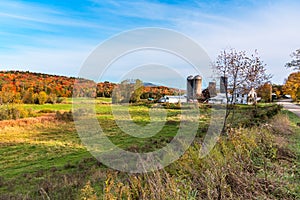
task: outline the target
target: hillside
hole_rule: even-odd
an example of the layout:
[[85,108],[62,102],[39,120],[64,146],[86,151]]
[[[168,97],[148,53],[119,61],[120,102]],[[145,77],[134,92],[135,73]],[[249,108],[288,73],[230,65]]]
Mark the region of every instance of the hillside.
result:
[[[18,71],[0,71],[0,104],[10,102],[36,103],[41,103],[38,96],[45,96],[45,103],[55,103],[59,97],[85,96],[96,97],[111,97],[113,90],[118,84],[109,82],[108,81],[97,83],[97,87],[95,89],[95,82],[90,80],[79,78],[39,73]],[[158,86],[148,83],[143,87],[142,98],[158,98],[164,95],[169,95],[176,94],[176,89],[169,88],[164,86]],[[75,80],[80,82],[80,88],[73,88]]]

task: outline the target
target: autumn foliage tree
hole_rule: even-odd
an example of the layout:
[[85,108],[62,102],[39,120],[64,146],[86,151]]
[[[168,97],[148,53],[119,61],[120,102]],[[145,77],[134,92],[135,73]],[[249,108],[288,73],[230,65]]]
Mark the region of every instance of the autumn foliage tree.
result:
[[37,99],[38,97],[38,103],[41,104],[45,104],[47,100],[48,96],[47,95],[44,91],[40,91],[42,92],[39,92]]
[[288,78],[285,82],[284,87],[283,85],[283,90],[285,94],[287,94],[291,95],[292,99],[296,101],[300,101],[300,72],[293,72],[295,73],[291,73]]
[[257,92],[257,94],[260,98],[261,96],[262,101],[265,102],[271,102],[272,100],[272,87],[271,83],[266,83],[264,84],[259,87],[258,86]]
[[274,84],[273,86],[272,84],[272,90],[276,95],[277,98],[282,98],[280,97],[284,94],[283,91],[283,85],[278,85]]

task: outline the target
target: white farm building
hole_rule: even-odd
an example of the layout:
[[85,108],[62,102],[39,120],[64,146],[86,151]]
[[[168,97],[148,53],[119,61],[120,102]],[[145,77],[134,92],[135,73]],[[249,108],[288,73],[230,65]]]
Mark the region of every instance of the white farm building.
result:
[[157,101],[160,103],[186,103],[187,101],[187,97],[185,96],[165,96],[161,98]]

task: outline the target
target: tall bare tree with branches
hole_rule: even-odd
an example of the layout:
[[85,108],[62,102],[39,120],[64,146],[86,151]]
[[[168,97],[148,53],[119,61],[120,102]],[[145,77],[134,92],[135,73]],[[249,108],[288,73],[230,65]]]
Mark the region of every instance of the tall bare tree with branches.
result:
[[226,107],[226,111],[223,130],[224,131],[228,122],[228,116],[232,113],[234,117],[234,109],[235,97],[237,93],[244,93],[252,88],[256,88],[268,81],[272,77],[268,73],[267,75],[265,65],[258,55],[257,51],[249,57],[247,56],[245,51],[238,51],[234,49],[227,50],[223,50],[218,56],[215,62],[211,63],[215,73],[220,76],[227,77],[228,83],[224,83],[225,89],[225,93],[227,101]]
[[292,60],[293,61],[288,62],[285,66],[288,68],[293,68],[291,69],[298,70],[299,72],[300,68],[300,49],[297,49],[296,51],[291,54]]

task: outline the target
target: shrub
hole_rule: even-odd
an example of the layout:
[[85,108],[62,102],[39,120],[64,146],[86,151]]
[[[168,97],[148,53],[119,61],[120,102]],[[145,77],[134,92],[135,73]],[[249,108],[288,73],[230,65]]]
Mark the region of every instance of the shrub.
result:
[[12,119],[17,120],[15,119],[30,117],[35,116],[31,109],[25,109],[22,107],[20,107],[12,105],[2,105],[4,106],[0,106],[0,121],[3,120],[10,120]]
[[72,111],[65,112],[61,113],[62,112],[58,111],[56,112],[56,116],[55,116],[57,120],[64,121],[68,122],[73,121],[73,116]]

